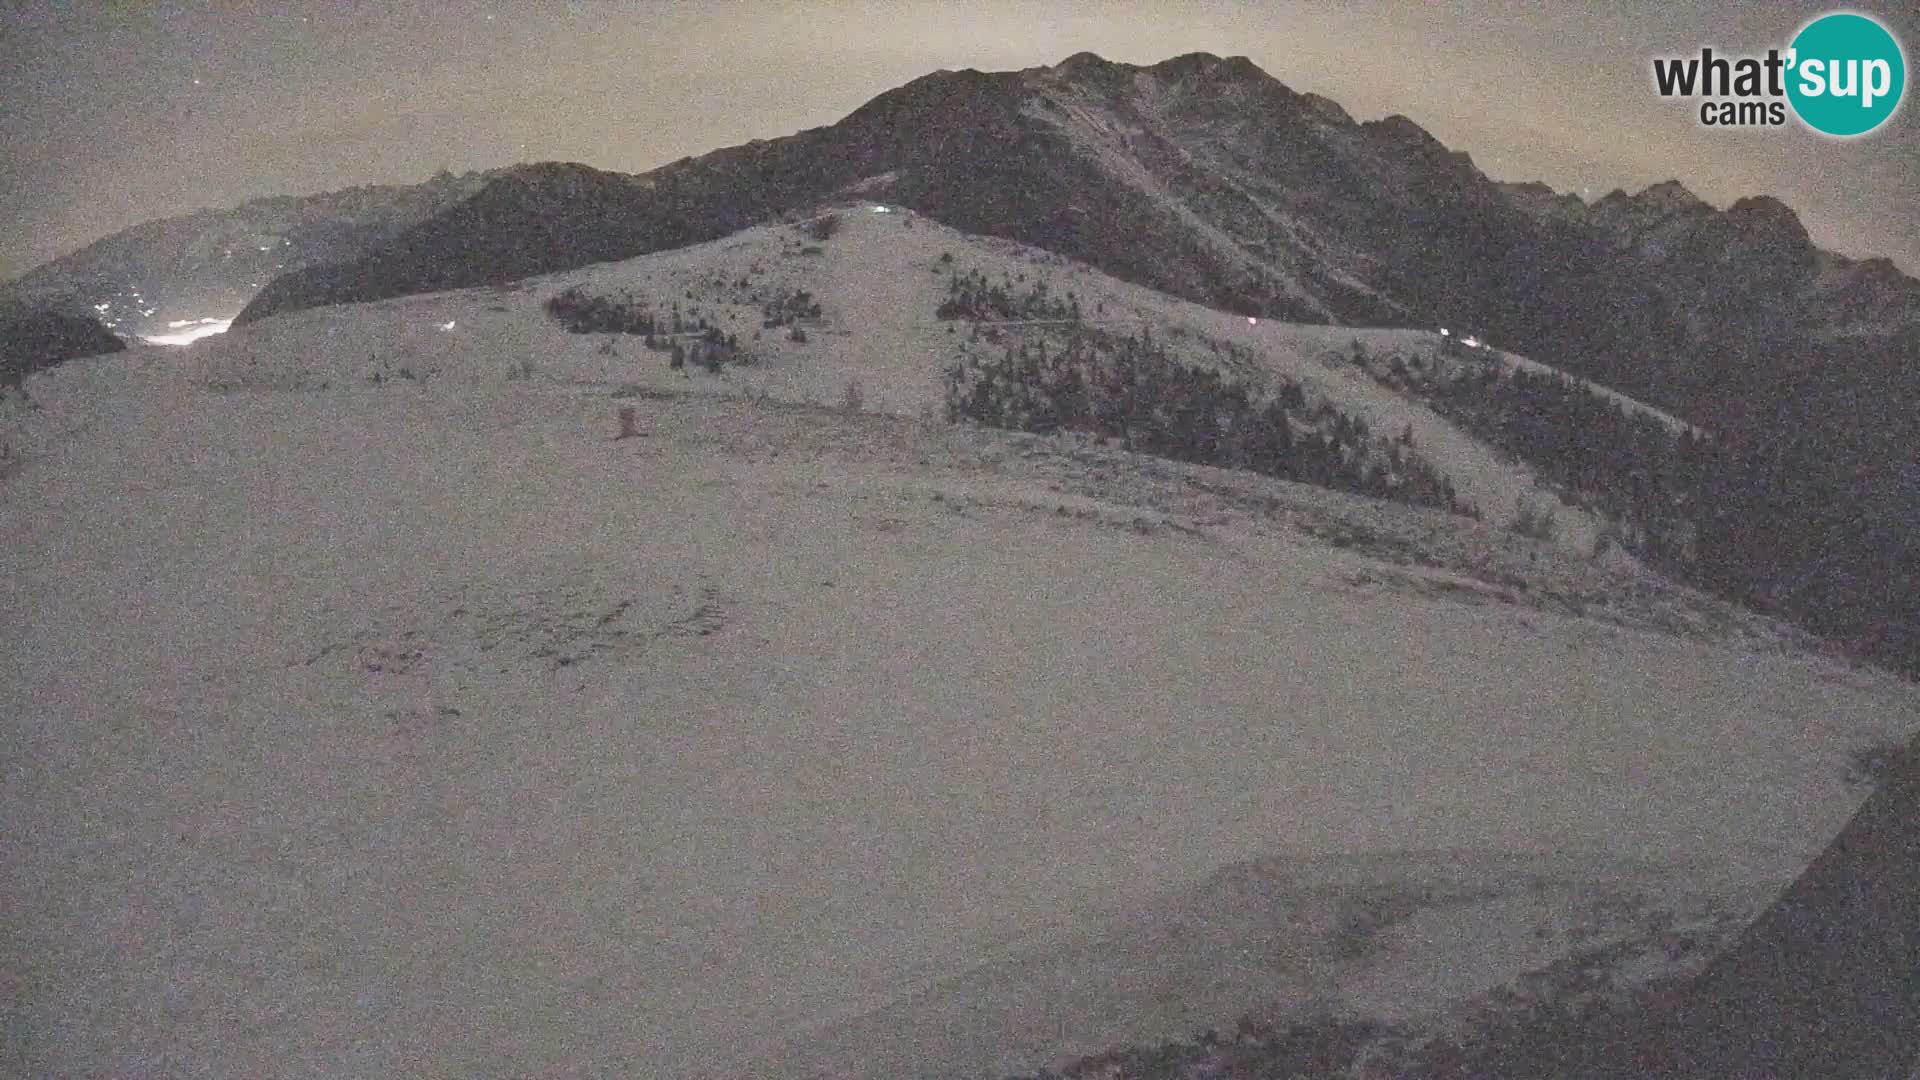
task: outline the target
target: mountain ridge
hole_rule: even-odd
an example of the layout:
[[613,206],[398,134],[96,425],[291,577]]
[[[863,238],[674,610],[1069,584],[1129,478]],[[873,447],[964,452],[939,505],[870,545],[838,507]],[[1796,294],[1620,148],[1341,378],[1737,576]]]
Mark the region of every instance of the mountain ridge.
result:
[[67,314],[100,319],[106,327],[130,337],[154,336],[179,321],[231,318],[271,279],[284,269],[349,258],[468,197],[497,170],[456,175],[446,170],[416,184],[360,185],[305,196],[275,195],[254,199],[228,209],[205,209],[130,226],[0,284],[0,299],[19,306],[57,310]]
[[[1486,176],[1402,114],[1356,124],[1337,104],[1292,90],[1245,59],[1193,52],[1141,67],[1080,52],[1053,66],[1011,72],[939,71],[884,92],[833,125],[683,159],[647,173],[624,214],[589,208],[622,241],[534,260],[544,273],[616,250],[624,257],[699,239],[843,193],[859,178],[889,175],[874,194],[970,231],[1036,243],[1182,297],[1252,314],[1358,324],[1513,323],[1486,329],[1524,351],[1539,353],[1537,320],[1502,318],[1503,310],[1575,305],[1585,282],[1470,268],[1473,289],[1435,289],[1437,260],[1410,251],[1539,250],[1542,261],[1577,266],[1605,262],[1605,248],[1636,263],[1665,260],[1682,223],[1711,234],[1678,250],[1690,285],[1702,261],[1770,254],[1798,256],[1808,280],[1765,282],[1771,299],[1802,309],[1843,277],[1845,287],[1874,294],[1856,306],[1893,316],[1896,325],[1920,325],[1920,308],[1907,312],[1911,278],[1848,274],[1838,255],[1806,266],[1811,244],[1793,211],[1769,196],[1748,197],[1718,211],[1673,180],[1576,209],[1562,199],[1555,215]],[[423,274],[416,281],[381,260],[432,262],[418,244],[403,241],[348,268],[312,269],[256,298],[241,322],[341,294],[372,297],[443,280],[446,274]],[[706,226],[646,228],[648,192],[668,197]],[[1098,234],[1085,219],[1103,211],[1143,227],[1126,245]],[[1832,336],[1885,337],[1882,321],[1839,318],[1826,328]],[[1729,250],[1731,232],[1759,226],[1776,242],[1768,251]],[[1524,303],[1510,278],[1553,293],[1546,305]],[[709,191],[723,175],[751,192]],[[348,276],[364,279],[353,289],[327,283]],[[1060,160],[1051,170],[1035,160],[1049,150]],[[481,266],[467,277],[519,271]],[[979,173],[969,192],[962,163]]]

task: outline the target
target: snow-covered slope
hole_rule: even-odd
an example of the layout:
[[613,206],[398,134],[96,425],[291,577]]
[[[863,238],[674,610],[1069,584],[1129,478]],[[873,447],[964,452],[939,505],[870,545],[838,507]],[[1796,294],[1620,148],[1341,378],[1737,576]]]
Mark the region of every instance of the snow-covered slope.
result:
[[[1437,347],[1437,337],[1415,332],[1249,321],[1126,283],[1049,253],[1003,240],[967,236],[899,208],[857,204],[835,211],[838,228],[828,240],[813,239],[806,223],[750,229],[719,241],[492,288],[417,296],[343,308],[299,311],[196,346],[185,361],[211,386],[329,386],[399,373],[489,384],[530,363],[539,377],[767,395],[783,400],[839,403],[856,383],[867,409],[917,417],[941,406],[943,368],[970,349],[992,353],[1041,327],[993,326],[984,341],[973,341],[970,324],[935,318],[952,274],[973,272],[1026,285],[1045,280],[1056,297],[1074,293],[1089,324],[1128,333],[1146,328],[1185,348],[1186,360],[1224,365],[1215,344],[1240,348],[1237,373],[1256,382],[1284,377],[1383,433],[1412,429],[1418,450],[1495,524],[1508,522],[1522,500],[1554,511],[1561,527],[1557,541],[1567,552],[1591,552],[1604,523],[1545,488],[1525,466],[1495,452],[1423,406],[1336,362],[1356,344]],[[664,317],[676,309],[691,321],[697,314],[738,339],[755,360],[716,377],[670,371],[665,353],[646,351],[636,337],[567,334],[540,310],[547,299],[574,286],[592,295],[634,299]],[[766,302],[803,291],[819,302],[821,318],[804,325],[807,342],[790,341],[786,329],[762,326]]]
[[[1625,566],[1598,565],[1471,521],[1214,469],[1145,460],[1085,442],[971,431],[924,419],[939,366],[969,335],[931,318],[945,285],[940,258],[1034,274],[1035,256],[886,214],[852,215],[815,256],[786,228],[526,285],[290,314],[175,351],[151,346],[30,376],[36,410],[4,421],[21,458],[0,483],[0,595],[5,605],[6,878],[9,1066],[23,1075],[700,1075],[729,1073],[816,1042],[872,1065],[911,1050],[912,1028],[860,1029],[859,1018],[979,975],[993,1001],[1011,949],[1046,947],[1075,986],[1110,978],[1111,923],[1085,920],[1191,888],[1225,864],[1277,856],[1336,891],[1341,858],[1460,847],[1503,854],[1473,873],[1514,888],[1538,861],[1656,859],[1710,894],[1744,897],[1795,874],[1859,804],[1841,777],[1852,749],[1920,727],[1914,689],[1796,651],[1780,629]],[[1441,424],[1301,353],[1298,337],[1119,287],[1057,261],[1045,268],[1107,317],[1239,341],[1258,359],[1418,428],[1458,480],[1504,494],[1525,477]],[[1113,995],[1050,996],[938,1044],[956,1069],[1000,1067],[1003,1037],[1031,1061],[1105,1039],[1219,1022],[1299,981],[1284,955],[1188,1012],[1109,1016]],[[564,333],[540,305],[574,282],[736,315],[759,364],[681,376],[633,340]],[[752,290],[813,290],[823,322],[805,343],[759,328]],[[1341,976],[1356,1001],[1439,955],[1412,937]],[[1517,957],[1515,916],[1503,908],[1442,924]],[[870,412],[833,407],[857,377]],[[634,408],[640,435],[615,440],[620,407]]]

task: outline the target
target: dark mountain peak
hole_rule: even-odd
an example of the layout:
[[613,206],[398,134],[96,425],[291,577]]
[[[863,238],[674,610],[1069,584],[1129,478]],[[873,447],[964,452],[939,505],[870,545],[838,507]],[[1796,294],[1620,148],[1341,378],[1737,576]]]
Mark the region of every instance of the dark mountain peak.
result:
[[1053,66],[1027,70],[1019,73],[1030,87],[1036,76],[1043,86],[1046,82],[1064,83],[1068,86],[1094,90],[1104,95],[1124,93],[1133,76],[1142,69],[1135,66],[1106,59],[1090,51],[1081,51]]
[[1081,51],[1068,57],[1055,66],[1052,70],[1070,76],[1093,72],[1104,72],[1120,68],[1124,66],[1107,60],[1092,51]]
[[1636,238],[1656,233],[1664,237],[1706,226],[1716,219],[1717,212],[1677,180],[1669,180],[1650,186],[1630,197],[1618,188],[1590,206],[1591,220],[1620,243],[1636,242]]
[[1429,151],[1435,149],[1445,152],[1446,148],[1440,141],[1414,121],[1402,114],[1394,114],[1377,121],[1371,121],[1361,125],[1364,130],[1404,145]]
[[1816,250],[1803,224],[1793,210],[1777,199],[1769,196],[1753,196],[1737,200],[1722,216],[1723,227],[1730,231],[1741,248],[1755,253],[1764,252],[1799,269],[1810,265]]
[[1243,55],[1223,56],[1203,51],[1189,52],[1145,66],[1109,60],[1092,51],[1081,51],[1066,58],[1048,70],[1067,75],[1086,73],[1134,73],[1143,71],[1179,78],[1201,76],[1215,78],[1271,78],[1248,57]]
[[1804,234],[1805,230],[1797,215],[1791,208],[1775,197],[1761,195],[1744,197],[1732,204],[1727,211],[1728,216],[1747,224],[1775,231]]
[[504,170],[488,184],[503,184],[538,185],[569,181],[595,180],[625,175],[608,172],[577,162],[548,161],[517,165]]
[[1213,70],[1216,77],[1236,79],[1263,79],[1271,77],[1246,55],[1235,55],[1221,59]]
[[509,205],[517,207],[533,204],[591,203],[626,196],[633,190],[634,180],[630,175],[604,171],[584,164],[557,161],[525,164],[506,169],[488,181],[465,205],[481,209]]
[[527,162],[510,167],[502,172],[504,176],[512,177],[579,175],[597,173],[601,171],[583,163],[570,161],[550,160],[538,162]]
[[1671,179],[1648,187],[1630,199],[1636,207],[1663,215],[1693,211],[1709,208],[1707,204],[1696,196],[1677,179]]
[[1196,51],[1175,56],[1151,65],[1148,69],[1159,74],[1177,76],[1187,76],[1205,74],[1221,63],[1221,57],[1208,52]]
[[[1020,95],[1024,77],[1019,73],[990,73],[971,68],[954,70],[944,69],[917,78],[880,94],[855,110],[835,128],[868,131],[892,141],[914,138],[916,133],[902,129],[914,125],[948,127],[978,121],[985,115],[1001,112],[1006,104]],[[1078,69],[1089,74],[1104,70],[1089,66]],[[784,144],[782,140],[772,140],[770,144]]]
[[1306,113],[1311,117],[1331,126],[1351,128],[1357,126],[1356,122],[1344,108],[1331,99],[1312,93],[1303,93],[1300,98]]
[[1900,291],[1916,302],[1920,302],[1920,280],[1906,274],[1887,257],[1870,257],[1852,262],[1851,270],[1862,284],[1871,284]]
[[1225,58],[1206,52],[1190,52],[1159,62],[1145,69],[1161,76],[1179,79],[1204,79],[1210,81],[1248,81],[1270,79],[1268,75],[1243,54]]
[[955,69],[939,69],[909,81],[901,86],[879,96],[886,97],[888,93],[896,94],[930,86],[972,85],[991,82],[1003,77],[1003,73],[989,73],[973,67]]
[[1429,180],[1443,180],[1451,184],[1473,184],[1486,181],[1466,152],[1449,150],[1444,144],[1414,121],[1404,115],[1394,114],[1379,120],[1361,124],[1360,129],[1392,160],[1396,159],[1423,167]]
[[1574,221],[1584,218],[1588,210],[1587,204],[1575,193],[1561,193],[1543,181],[1507,182],[1498,184],[1499,189],[1511,203],[1537,218]]

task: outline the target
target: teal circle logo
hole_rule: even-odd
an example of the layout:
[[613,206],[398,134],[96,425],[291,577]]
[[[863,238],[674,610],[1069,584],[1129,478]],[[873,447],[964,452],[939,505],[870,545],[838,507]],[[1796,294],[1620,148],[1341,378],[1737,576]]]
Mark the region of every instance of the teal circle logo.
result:
[[1853,13],[1833,13],[1814,20],[1801,29],[1790,45],[1787,96],[1797,115],[1814,130],[1835,137],[1853,137],[1881,127],[1897,111],[1905,90],[1906,66],[1903,50],[1895,37],[1876,20]]

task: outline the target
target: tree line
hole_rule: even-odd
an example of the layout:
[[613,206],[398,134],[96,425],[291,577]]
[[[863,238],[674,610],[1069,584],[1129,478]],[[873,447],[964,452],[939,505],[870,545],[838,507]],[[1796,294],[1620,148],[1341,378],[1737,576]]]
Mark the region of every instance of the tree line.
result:
[[1077,296],[1070,291],[1064,296],[1053,293],[1043,277],[1028,285],[1024,272],[1015,278],[1004,275],[999,282],[990,281],[980,270],[949,273],[947,296],[935,310],[939,320],[1063,320],[1080,321],[1082,314]]
[[592,295],[577,285],[550,297],[545,306],[548,315],[574,334],[615,333],[642,337],[645,349],[668,354],[671,369],[679,371],[690,363],[717,374],[725,364],[744,365],[751,359],[735,334],[725,332],[703,316],[683,315],[677,302],[666,316],[653,313],[644,303],[634,299]]
[[949,419],[1032,433],[1078,431],[1118,440],[1126,449],[1193,463],[1249,470],[1275,477],[1478,517],[1479,510],[1461,502],[1450,480],[1415,454],[1410,430],[1390,439],[1373,435],[1366,424],[1322,402],[1310,408],[1301,384],[1285,379],[1263,396],[1212,369],[1185,364],[1152,339],[1150,330],[1124,335],[1076,325],[1051,349],[1044,338],[1009,345],[997,355],[970,353],[946,371],[945,400]]
[[1566,376],[1488,364],[1419,385],[1418,391],[1438,412],[1532,467],[1542,478],[1622,525],[1623,543],[1668,576],[1800,626],[1912,677],[1920,677],[1920,540],[1900,510],[1901,491],[1875,489],[1818,433],[1784,421],[1732,436],[1678,430]]

